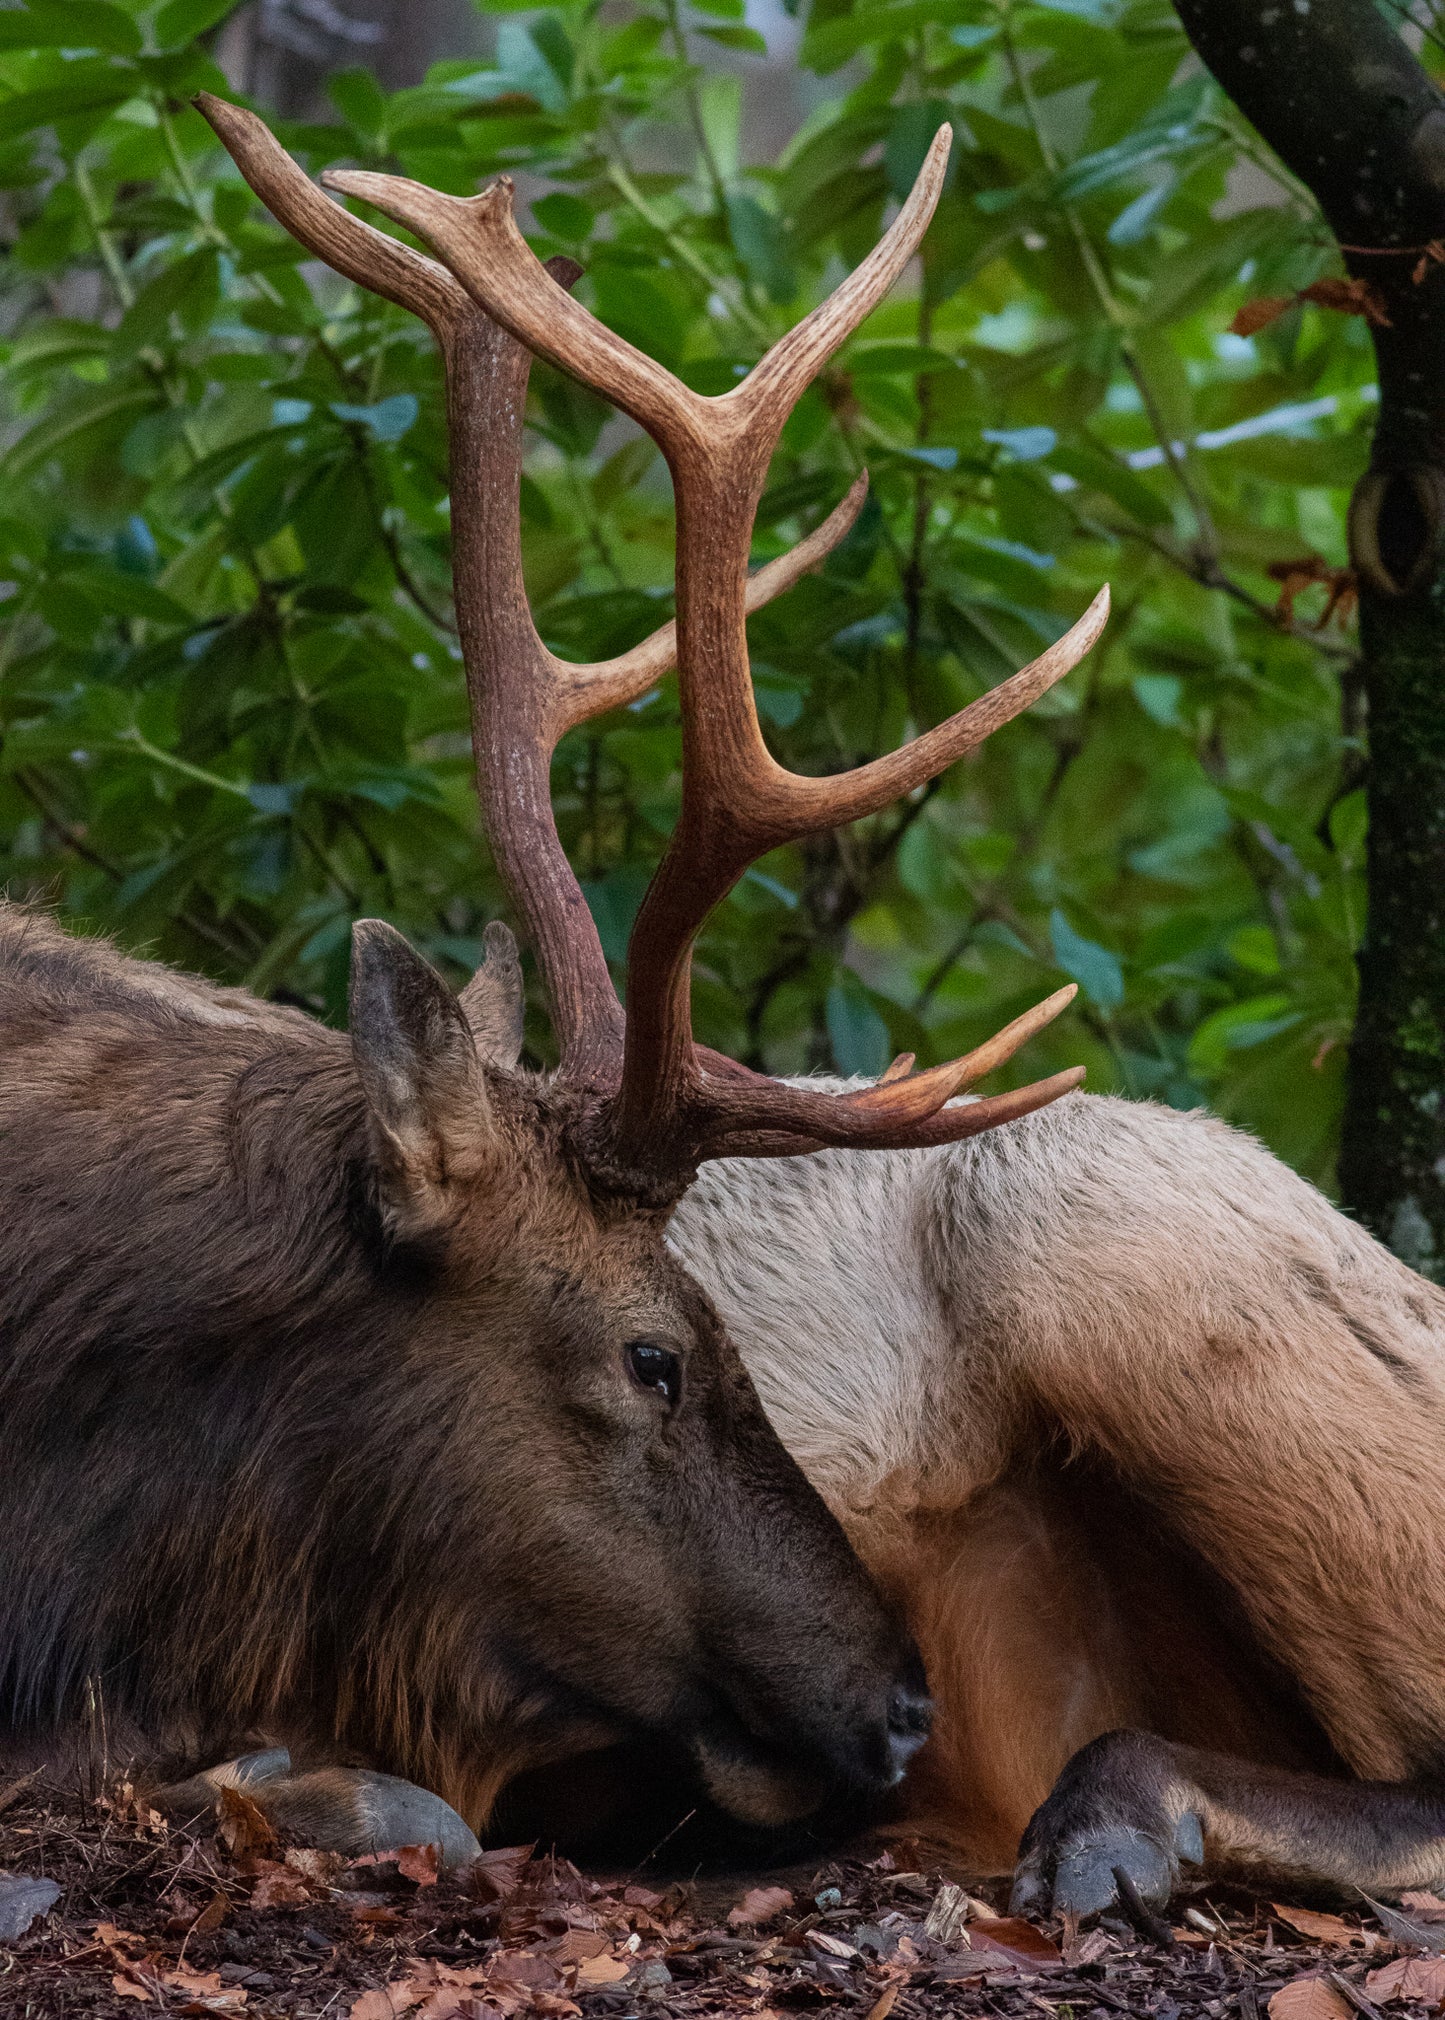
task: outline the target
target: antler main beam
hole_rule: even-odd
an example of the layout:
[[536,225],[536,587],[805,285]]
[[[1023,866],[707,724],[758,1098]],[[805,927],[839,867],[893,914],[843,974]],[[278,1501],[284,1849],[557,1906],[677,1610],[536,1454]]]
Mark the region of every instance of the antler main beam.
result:
[[[636,700],[677,664],[677,624],[669,621],[627,653],[599,663],[570,663],[550,653],[536,632],[522,574],[519,507],[524,409],[531,354],[477,304],[446,267],[388,236],[328,199],[283,149],[260,117],[209,94],[196,102],[258,196],[297,242],[345,277],[419,316],[433,332],[443,356],[448,397],[455,602],[468,683],[482,815],[496,863],[546,982],[564,1069],[584,1083],[615,1087],[623,1050],[623,1019],[594,922],[557,836],[550,800],[550,761],[560,737],[586,719]],[[853,526],[867,491],[865,474],[826,519],[796,547],[747,578],[747,612],[761,608],[822,562]],[[572,261],[534,263],[552,315],[581,271]]]
[[[998,688],[900,750],[844,776],[818,779],[787,773],[769,754],[758,723],[747,655],[745,617],[826,555],[857,517],[866,478],[794,552],[748,577],[753,516],[782,426],[805,387],[905,269],[941,194],[951,135],[942,128],[896,221],[857,271],[724,396],[698,395],[571,300],[571,262],[538,263],[516,226],[506,177],[473,199],[454,198],[401,178],[351,171],[328,174],[327,187],[365,199],[430,242],[441,266],[327,203],[253,116],[206,98],[203,109],[255,188],[293,235],[341,272],[425,317],[445,354],[453,457],[453,531],[458,621],[467,666],[482,805],[495,856],[547,977],[567,1076],[602,1098],[590,1110],[589,1156],[621,1181],[676,1178],[705,1156],[796,1152],[831,1144],[881,1147],[951,1140],[1029,1111],[1079,1083],[1077,1070],[991,1100],[945,1105],[1053,1018],[1075,992],[1061,990],[966,1059],[913,1075],[902,1061],[875,1087],[839,1095],[783,1086],[695,1047],[690,1031],[690,957],[697,930],[751,861],[775,846],[868,814],[930,779],[1041,695],[1091,647],[1107,616],[1107,590],[1058,644]],[[522,582],[518,498],[528,353],[541,354],[632,415],[654,436],[672,470],[677,507],[677,617],[626,656],[584,667],[557,660],[537,637]],[[625,1027],[591,918],[556,834],[549,801],[549,755],[566,728],[639,695],[676,661],[679,673],[684,754],[681,815],[632,933]]]
[[684,776],[681,816],[639,914],[629,949],[629,1005],[621,1087],[609,1122],[625,1162],[654,1156],[661,1141],[677,1159],[715,1154],[709,1146],[770,1134],[854,1144],[886,1127],[906,1130],[933,1116],[962,1082],[956,1068],[892,1082],[860,1110],[857,1097],[824,1097],[705,1073],[690,1032],[690,957],[697,930],[750,862],[773,847],[871,813],[934,776],[1046,690],[1088,651],[1108,615],[1107,590],[1059,644],[1000,688],[901,750],[841,778],[803,779],[778,766],[766,748],[756,714],[746,647],[746,568],[754,515],[772,453],[787,415],[816,374],[900,275],[922,238],[942,190],[951,136],[946,125],[936,136],[910,196],[876,249],[833,295],[769,351],[744,381],[721,397],[700,396],[570,300],[560,306],[514,221],[511,183],[503,177],[474,199],[454,198],[401,178],[347,171],[327,175],[328,187],[367,200],[426,239],[475,301],[523,342],[629,413],[655,437],[672,470],[677,507],[678,660],[683,714]]

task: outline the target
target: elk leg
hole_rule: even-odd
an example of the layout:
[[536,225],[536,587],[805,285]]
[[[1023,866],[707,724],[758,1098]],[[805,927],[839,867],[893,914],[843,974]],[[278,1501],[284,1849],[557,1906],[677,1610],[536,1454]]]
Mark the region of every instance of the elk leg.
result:
[[1261,1767],[1134,1730],[1103,1734],[1074,1755],[1024,1833],[1011,1904],[1016,1912],[1094,1915],[1118,1903],[1120,1869],[1150,1905],[1164,1905],[1179,1883],[1181,1865],[1203,1866],[1222,1877],[1390,1894],[1412,1887],[1432,1888],[1445,1879],[1445,1787],[1429,1782],[1364,1782]]
[[419,1844],[435,1844],[442,1869],[455,1870],[469,1865],[480,1853],[479,1841],[457,1812],[435,1793],[400,1778],[367,1769],[331,1766],[293,1773],[289,1751],[280,1748],[241,1757],[158,1791],[153,1799],[159,1808],[176,1820],[192,1820],[213,1810],[222,1788],[238,1788],[253,1800],[271,1825],[304,1845],[353,1857]]

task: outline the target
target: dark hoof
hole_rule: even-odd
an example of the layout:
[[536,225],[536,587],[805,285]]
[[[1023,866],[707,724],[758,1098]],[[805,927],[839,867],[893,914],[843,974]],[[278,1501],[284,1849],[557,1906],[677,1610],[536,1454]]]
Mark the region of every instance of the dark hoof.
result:
[[1200,1818],[1193,1810],[1176,1811],[1180,1787],[1167,1773],[1167,1754],[1146,1736],[1119,1733],[1094,1741],[1071,1760],[1049,1798],[1034,1815],[1023,1838],[1011,1901],[1012,1912],[1033,1918],[1055,1914],[1083,1920],[1120,1907],[1141,1928],[1152,1923],[1150,1911],[1164,1908],[1179,1884],[1180,1863],[1202,1864],[1204,1849]]

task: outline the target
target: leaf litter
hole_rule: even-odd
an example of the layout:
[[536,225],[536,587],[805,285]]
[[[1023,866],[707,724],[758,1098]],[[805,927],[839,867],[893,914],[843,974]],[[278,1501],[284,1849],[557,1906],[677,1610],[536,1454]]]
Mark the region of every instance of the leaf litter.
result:
[[1083,1931],[1008,1915],[1005,1884],[940,1864],[937,1848],[899,1842],[814,1866],[679,1879],[589,1873],[532,1846],[489,1849],[466,1876],[439,1875],[431,1847],[405,1847],[353,1861],[278,1839],[249,1798],[231,1790],[205,1827],[175,1831],[125,1790],[98,1802],[37,1783],[18,1792],[0,1819],[0,1872],[59,1889],[51,1909],[0,1949],[0,2012],[40,2020],[143,2020],[144,2015],[232,2016],[239,2020],[687,2020],[1033,2020],[1108,2020],[1125,2013],[1171,2020],[1411,2020],[1445,2010],[1445,1901],[1427,1892],[1331,1912],[1211,1886],[1176,1904],[1170,1946],[1154,1944],[1121,1917]]

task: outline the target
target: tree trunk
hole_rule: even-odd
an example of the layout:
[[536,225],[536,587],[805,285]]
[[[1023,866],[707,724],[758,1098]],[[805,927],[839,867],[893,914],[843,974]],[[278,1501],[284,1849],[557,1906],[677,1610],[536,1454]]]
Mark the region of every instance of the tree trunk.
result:
[[1445,98],[1370,0],[1175,0],[1183,26],[1205,64],[1293,173],[1313,191],[1353,273],[1369,282],[1383,304],[1390,326],[1373,328],[1381,394],[1370,467],[1355,489],[1350,516],[1350,554],[1359,578],[1363,683],[1368,715],[1368,924],[1357,962],[1361,997],[1350,1054],[1340,1171],[1343,1201],[1406,1260],[1436,1280],[1445,1279],[1445,266],[1428,258],[1418,280],[1422,248],[1445,237]]

